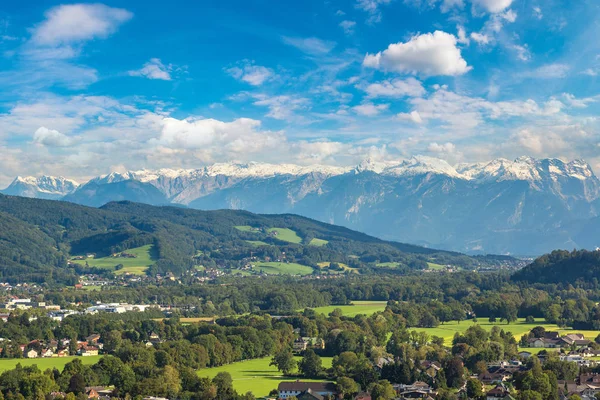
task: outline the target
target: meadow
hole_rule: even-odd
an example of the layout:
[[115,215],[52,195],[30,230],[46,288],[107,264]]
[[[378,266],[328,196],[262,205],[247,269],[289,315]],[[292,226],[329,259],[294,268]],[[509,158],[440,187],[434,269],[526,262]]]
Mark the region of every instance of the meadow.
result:
[[367,315],[371,315],[377,312],[385,310],[387,303],[386,301],[353,301],[351,305],[336,305],[313,308],[315,312],[327,315],[336,309],[340,309],[343,316],[352,317],[361,314]]
[[56,368],[61,371],[67,363],[71,362],[74,358],[80,359],[84,365],[91,365],[97,363],[102,356],[79,357],[71,356],[72,357],[50,358],[24,359],[0,359],[0,373],[15,368],[17,364],[21,364],[23,366],[37,365],[39,369],[43,371],[47,369],[51,369]]
[[[290,377],[285,377],[273,366],[269,366],[271,360],[270,356],[265,358],[243,361],[230,364],[219,367],[205,369],[198,371],[198,376],[212,378],[220,372],[227,372],[231,374],[233,381],[233,387],[240,393],[244,393],[251,391],[257,397],[267,396],[271,390],[276,389],[279,383],[283,381],[294,381],[298,378]],[[327,368],[331,367],[332,358],[328,357],[322,357],[323,367]],[[313,380],[301,379],[304,381],[315,381]],[[301,357],[295,357],[299,361]]]
[[267,274],[276,275],[280,274],[289,275],[311,275],[314,269],[308,266],[295,263],[271,262],[259,262],[254,264],[255,270],[259,270]]
[[115,267],[120,264],[124,266],[122,269],[115,271],[115,274],[120,275],[128,273],[136,275],[143,275],[149,266],[153,265],[156,260],[152,245],[147,245],[141,247],[130,249],[123,252],[137,256],[134,258],[112,257],[111,256],[99,258],[88,258],[85,260],[73,260],[73,262],[84,266],[86,262],[91,266],[101,268],[114,270]]
[[246,240],[246,242],[254,246],[269,246],[269,244],[263,241],[260,241]]
[[327,245],[329,242],[326,240],[315,238],[313,238],[309,243],[309,245],[314,246],[321,247]]
[[299,244],[302,242],[302,238],[293,230],[286,228],[271,228],[267,230],[269,231],[267,232],[275,232],[277,233],[276,238],[282,241],[285,241],[291,243]]

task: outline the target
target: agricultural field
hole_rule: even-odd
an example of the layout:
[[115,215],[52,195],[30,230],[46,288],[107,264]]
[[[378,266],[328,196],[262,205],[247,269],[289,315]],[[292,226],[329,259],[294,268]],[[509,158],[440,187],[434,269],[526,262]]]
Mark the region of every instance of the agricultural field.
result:
[[384,311],[387,305],[387,301],[353,301],[351,305],[336,305],[320,307],[314,308],[315,312],[320,313],[327,315],[336,309],[342,309],[342,316],[353,317],[360,314],[371,315],[375,313],[380,311]]
[[271,228],[267,230],[269,231],[267,232],[275,232],[278,234],[274,237],[282,241],[285,241],[291,243],[300,244],[303,240],[298,236],[296,232],[290,229],[286,228]]
[[259,262],[254,264],[255,265],[255,269],[271,275],[277,275],[281,274],[288,275],[311,275],[314,269],[308,266],[295,263],[271,262]]
[[37,365],[39,369],[43,371],[47,369],[57,368],[58,370],[62,370],[66,364],[76,359],[80,359],[84,365],[91,365],[97,363],[102,356],[79,357],[71,356],[72,357],[50,358],[22,359],[0,359],[0,373],[15,368],[17,364],[21,364],[23,366]]
[[[334,271],[330,270],[326,272],[330,273],[334,273],[332,274],[339,273],[343,273],[347,271],[350,271],[355,273],[359,273],[359,272],[356,268],[352,268],[347,265],[348,264],[342,263],[336,263],[341,267],[342,267],[344,271]],[[330,262],[321,262],[316,264],[321,268],[319,269],[328,268],[330,264]]]
[[375,265],[378,267],[392,268],[396,268],[401,264],[397,262],[386,262],[384,263],[379,263]]
[[246,240],[246,242],[252,245],[257,247],[262,246],[269,246],[269,244],[265,242],[261,241],[256,241]]
[[309,245],[314,246],[321,247],[327,245],[329,242],[326,240],[315,238],[313,238],[309,243]]
[[431,262],[427,262],[429,269],[434,270],[443,270],[447,268],[443,265]]
[[[511,332],[517,341],[520,340],[521,336],[527,333],[536,326],[542,326],[548,331],[557,331],[562,335],[570,333],[581,333],[588,339],[593,340],[600,332],[600,331],[586,331],[567,329],[563,329],[554,324],[547,324],[544,319],[537,319],[535,323],[526,323],[523,317],[514,322],[509,324],[503,323],[492,323],[488,322],[487,318],[480,318],[477,323],[479,325],[487,331],[490,331],[495,325],[504,330]],[[417,328],[409,330],[423,331],[432,336],[444,337],[445,345],[450,345],[455,333],[461,333],[475,324],[472,320],[467,320],[459,323],[455,321],[446,323],[435,328]],[[536,352],[532,349],[526,348],[527,351]]]
[[[279,383],[283,381],[294,381],[298,378],[290,377],[283,377],[279,371],[273,366],[269,366],[271,358],[269,357],[259,359],[243,361],[219,367],[205,369],[198,371],[198,376],[212,378],[220,372],[227,372],[231,374],[233,381],[233,387],[241,394],[251,391],[257,398],[267,396],[271,390],[276,389]],[[328,357],[322,357],[323,367],[327,368],[331,367],[332,358]],[[312,380],[301,379],[304,381],[316,381]],[[295,358],[299,361],[300,357]]]
[[147,245],[141,247],[130,249],[123,252],[137,256],[133,258],[116,257],[88,258],[85,260],[73,260],[72,262],[83,265],[87,262],[91,266],[101,268],[114,270],[117,265],[122,264],[123,268],[114,273],[118,275],[129,273],[136,275],[143,275],[148,267],[154,264],[156,260],[152,245]]

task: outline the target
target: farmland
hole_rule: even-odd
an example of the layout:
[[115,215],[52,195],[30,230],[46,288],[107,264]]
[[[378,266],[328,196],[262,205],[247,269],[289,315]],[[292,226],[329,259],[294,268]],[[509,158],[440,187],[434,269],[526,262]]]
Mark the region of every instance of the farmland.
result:
[[261,241],[258,241],[246,240],[246,242],[254,246],[269,246],[269,244],[265,242]]
[[384,311],[386,307],[387,303],[386,301],[353,301],[351,305],[336,305],[320,307],[314,308],[315,312],[320,313],[327,315],[336,309],[342,310],[342,316],[353,317],[360,314],[370,315],[380,311]]
[[314,246],[321,247],[327,245],[329,242],[326,240],[315,238],[314,238],[310,241],[309,245]]
[[296,232],[290,229],[286,228],[271,228],[267,231],[274,234],[277,239],[291,243],[299,244],[302,242],[302,238],[298,236]]
[[128,273],[136,275],[143,275],[148,267],[154,264],[155,258],[152,244],[141,247],[130,249],[123,252],[136,256],[132,258],[120,257],[111,257],[111,256],[99,258],[90,257],[84,260],[73,260],[72,262],[83,265],[87,262],[91,266],[101,268],[114,270],[117,265],[123,265],[123,268],[115,271],[115,274],[119,275]]
[[[212,378],[220,372],[227,372],[231,374],[234,388],[240,393],[244,393],[251,391],[256,397],[267,396],[272,389],[276,389],[279,383],[283,381],[293,381],[298,378],[292,377],[283,377],[279,371],[273,366],[269,366],[271,358],[267,357],[258,359],[243,361],[219,367],[200,370],[198,376]],[[329,368],[331,365],[332,358],[322,357],[323,367]],[[310,381],[312,380],[302,379],[304,381]],[[296,359],[301,360],[298,356]]]
[[50,358],[22,359],[0,359],[0,373],[15,368],[17,364],[21,364],[23,366],[37,365],[39,369],[43,371],[47,369],[51,369],[56,368],[62,371],[65,365],[75,359],[81,360],[84,365],[91,365],[97,363],[102,356],[78,357],[72,357]]
[[259,262],[255,264],[255,270],[259,270],[267,274],[273,275],[277,275],[281,274],[286,275],[311,275],[314,269],[308,266],[295,263],[271,262]]

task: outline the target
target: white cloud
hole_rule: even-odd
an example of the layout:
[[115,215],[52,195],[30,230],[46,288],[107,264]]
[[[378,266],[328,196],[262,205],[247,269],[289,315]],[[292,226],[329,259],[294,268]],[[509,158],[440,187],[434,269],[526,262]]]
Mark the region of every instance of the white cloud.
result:
[[262,66],[255,65],[245,60],[238,66],[227,69],[226,68],[226,72],[236,79],[247,83],[254,86],[260,86],[265,82],[273,78],[275,74],[272,69]]
[[472,69],[462,57],[461,52],[457,45],[457,39],[454,35],[439,31],[432,33],[413,36],[409,42],[390,44],[387,49],[376,54],[366,54],[362,65],[368,67],[404,73],[419,74],[425,76],[447,75],[454,76],[464,74]]
[[469,39],[466,34],[465,28],[463,26],[459,25],[458,27],[457,25],[457,42],[461,44],[469,45],[470,43]]
[[53,8],[46,12],[46,20],[35,27],[33,31],[32,39],[37,45],[55,46],[59,45],[85,41],[97,38],[104,38],[115,32],[120,25],[132,18],[133,14],[125,9],[114,8],[101,4],[73,4],[71,5],[61,5]]
[[369,16],[367,20],[367,24],[372,24],[377,23],[381,21],[382,15],[380,8],[380,6],[389,4],[392,0],[357,0],[356,7],[361,10],[365,11]]
[[385,111],[389,108],[389,104],[380,104],[376,105],[369,102],[370,103],[365,103],[352,107],[355,112],[360,115],[371,117],[379,115],[381,112]]
[[540,20],[543,18],[543,14],[541,8],[538,6],[534,6],[532,9],[534,17],[535,17]]
[[520,45],[516,44],[509,47],[517,53],[517,58],[521,60],[522,61],[529,61],[531,57],[531,55],[527,45]]
[[481,34],[476,32],[472,32],[470,36],[474,41],[481,45],[486,45],[490,43],[490,39],[488,35],[484,34]]
[[46,128],[42,126],[35,131],[33,138],[33,142],[39,144],[50,147],[66,147],[72,145],[72,140],[68,137],[60,132],[56,130]]
[[423,120],[420,115],[418,111],[413,111],[409,113],[398,113],[396,117],[401,120],[408,121],[410,121],[416,124],[422,124]]
[[554,63],[541,66],[531,71],[526,72],[519,75],[521,77],[527,78],[546,79],[552,79],[565,78],[569,72],[570,68],[568,65],[559,63]]
[[447,155],[455,152],[456,148],[456,147],[453,143],[449,142],[441,144],[438,144],[437,142],[433,142],[428,145],[427,149],[429,152],[436,153],[440,155]]
[[464,0],[443,0],[440,9],[442,13],[445,13],[450,11],[451,9],[456,8],[460,8],[460,9],[464,8]]
[[355,25],[356,27],[356,23],[355,21],[345,20],[341,22],[340,22],[339,26],[344,30],[345,34],[350,35],[354,33]]
[[295,114],[295,111],[300,110],[307,109],[310,104],[308,99],[296,96],[284,95],[271,96],[264,94],[254,94],[250,96],[255,99],[253,105],[267,107],[270,111],[265,115],[273,119],[291,121],[291,120],[298,121],[303,120],[303,118]]
[[407,97],[418,97],[424,95],[426,92],[421,82],[414,78],[410,77],[404,80],[400,79],[387,80],[380,82],[370,84],[364,88],[364,90],[370,98],[384,97],[397,98]]
[[307,38],[291,37],[284,36],[282,39],[285,44],[295,47],[305,53],[312,55],[323,55],[329,53],[336,46],[336,42],[322,40],[318,38],[312,37]]
[[503,19],[510,23],[514,23],[515,22],[517,18],[517,14],[514,10],[510,9],[500,15]]
[[170,74],[172,67],[163,64],[160,59],[156,58],[152,58],[146,63],[144,65],[140,70],[130,71],[127,73],[131,76],[144,77],[149,79],[158,80],[166,80],[168,81],[172,79]]
[[498,13],[506,9],[511,6],[513,0],[471,0],[474,6],[481,8],[488,12],[493,13]]
[[563,97],[566,103],[570,106],[576,108],[587,108],[590,103],[592,103],[596,102],[596,98],[576,98],[573,94],[567,93],[563,93],[562,97]]
[[598,71],[592,68],[589,68],[585,70],[581,73],[583,74],[594,77],[598,75]]

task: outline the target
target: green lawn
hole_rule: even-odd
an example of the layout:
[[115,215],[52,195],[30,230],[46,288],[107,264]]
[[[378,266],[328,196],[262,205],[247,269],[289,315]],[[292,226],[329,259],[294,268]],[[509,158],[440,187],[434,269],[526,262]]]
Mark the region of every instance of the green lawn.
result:
[[276,274],[297,275],[311,275],[314,269],[308,266],[295,263],[271,262],[259,262],[254,264],[255,266],[254,270],[259,270],[267,274],[278,275]]
[[335,309],[341,309],[344,316],[353,317],[360,314],[371,315],[377,312],[385,310],[387,303],[386,301],[353,301],[351,305],[336,305],[313,308],[317,313],[321,313],[327,315]]
[[117,265],[122,264],[124,268],[114,272],[119,275],[127,273],[131,273],[137,275],[143,275],[148,267],[154,264],[156,260],[152,245],[147,245],[141,247],[130,249],[123,252],[135,255],[135,258],[108,257],[96,258],[89,258],[85,260],[73,260],[73,262],[83,265],[87,262],[90,266],[108,269],[114,269]]
[[70,356],[72,357],[50,358],[24,359],[0,359],[0,373],[1,373],[7,370],[14,369],[19,362],[23,366],[37,365],[39,369],[43,371],[49,368],[56,368],[62,371],[62,370],[66,364],[76,358],[81,360],[84,365],[91,365],[97,363],[102,356],[78,357]]
[[269,231],[267,232],[277,232],[276,238],[280,240],[292,243],[300,244],[303,240],[298,236],[296,232],[290,229],[286,228],[271,228],[267,230]]
[[[297,379],[293,377],[283,377],[279,371],[273,366],[268,366],[272,358],[268,357],[259,359],[243,361],[219,367],[205,369],[198,371],[198,376],[213,378],[218,372],[229,372],[232,376],[234,388],[241,394],[251,392],[257,397],[267,396],[271,390],[276,389],[279,383],[283,381],[293,381]],[[324,357],[322,359],[324,368],[331,367],[332,358]],[[304,381],[310,381],[312,380],[302,379]],[[301,360],[298,356],[296,360]]]
[[269,246],[269,244],[265,242],[261,241],[256,241],[246,240],[246,242],[254,246]]
[[321,247],[327,245],[329,242],[326,240],[315,238],[314,238],[310,241],[309,245],[314,246]]
[[[510,324],[502,323],[492,323],[488,322],[487,318],[480,318],[477,323],[487,331],[491,330],[493,326],[497,326],[503,330],[511,332],[516,339],[520,340],[521,336],[537,326],[542,326],[548,331],[558,331],[561,335],[569,333],[581,333],[589,339],[594,339],[600,332],[600,331],[586,331],[567,329],[560,329],[557,325],[545,323],[545,319],[537,319],[535,323],[526,323],[524,317],[515,322]],[[408,330],[424,331],[432,336],[436,336],[444,338],[446,346],[450,345],[456,332],[462,333],[471,326],[475,325],[472,320],[463,321],[459,324],[455,321],[446,323],[435,328],[412,328]],[[538,350],[526,348],[527,351]]]

